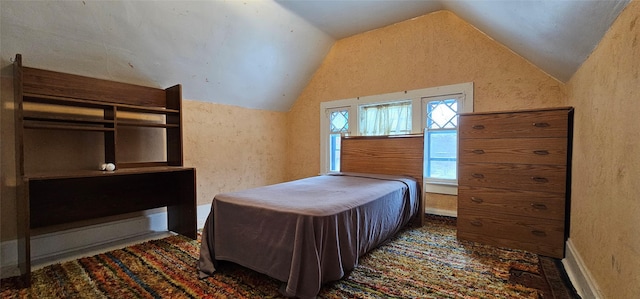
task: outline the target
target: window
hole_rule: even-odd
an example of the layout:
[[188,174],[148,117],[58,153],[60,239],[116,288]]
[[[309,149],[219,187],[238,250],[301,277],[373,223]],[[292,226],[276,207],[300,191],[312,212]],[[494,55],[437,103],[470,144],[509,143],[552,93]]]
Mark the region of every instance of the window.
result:
[[428,192],[450,194],[457,194],[457,139],[458,113],[473,112],[473,83],[466,83],[407,91],[324,102],[320,106],[321,162],[321,173],[340,171],[340,136],[349,134],[366,135],[425,134],[425,151],[424,155],[425,171],[424,190]]
[[412,111],[412,100],[407,101],[367,105],[360,105],[359,109],[360,129],[360,136],[396,135],[401,134],[407,134],[411,133],[412,129],[411,115]]
[[332,109],[328,111],[329,123],[330,127],[329,132],[329,172],[340,172],[340,149],[341,135],[349,133],[349,113],[348,109],[343,108],[341,109]]
[[457,182],[457,138],[458,116],[458,104],[463,97],[462,93],[457,95],[437,97],[428,97],[422,99],[424,105],[425,117],[425,179],[428,181],[438,181],[452,183]]

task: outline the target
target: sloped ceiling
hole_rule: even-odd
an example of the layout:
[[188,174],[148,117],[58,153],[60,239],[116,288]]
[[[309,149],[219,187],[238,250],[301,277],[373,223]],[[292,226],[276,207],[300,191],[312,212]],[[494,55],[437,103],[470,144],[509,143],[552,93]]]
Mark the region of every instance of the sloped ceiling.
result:
[[10,73],[9,66],[16,53],[22,53],[25,66],[48,69],[162,88],[178,83],[183,84],[183,98],[267,110],[288,111],[336,40],[443,9],[451,11],[561,81],[567,81],[591,52],[629,0],[574,1],[564,0],[460,0],[386,1],[345,0],[323,1],[314,0],[208,1],[4,1],[0,2],[0,47],[3,75]]

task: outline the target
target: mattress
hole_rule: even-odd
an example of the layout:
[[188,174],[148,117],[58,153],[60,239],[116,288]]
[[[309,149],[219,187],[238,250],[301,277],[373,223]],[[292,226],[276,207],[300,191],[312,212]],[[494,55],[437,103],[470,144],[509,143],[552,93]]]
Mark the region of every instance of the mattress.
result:
[[200,277],[204,278],[214,273],[219,260],[229,261],[268,275],[283,282],[282,293],[286,296],[304,298],[314,298],[324,283],[340,279],[356,266],[360,257],[398,232],[418,211],[419,201],[418,186],[415,180],[408,177],[355,173],[341,173],[313,177],[267,186],[216,195],[204,227],[198,267]]

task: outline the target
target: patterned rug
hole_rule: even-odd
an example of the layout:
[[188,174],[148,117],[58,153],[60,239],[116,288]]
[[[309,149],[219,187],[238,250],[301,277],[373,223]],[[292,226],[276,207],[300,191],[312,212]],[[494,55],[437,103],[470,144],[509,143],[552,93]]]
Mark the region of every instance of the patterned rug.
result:
[[[527,282],[534,281],[527,276],[539,278],[545,276],[541,261],[537,255],[521,251],[502,249],[456,240],[455,221],[445,218],[430,218],[428,224],[421,228],[407,228],[391,240],[371,252],[361,259],[359,265],[345,279],[326,285],[321,291],[318,298],[551,298],[548,284],[541,286]],[[77,260],[49,266],[32,273],[32,286],[24,289],[19,278],[10,278],[0,281],[0,298],[282,298],[278,291],[282,282],[231,263],[222,263],[221,268],[213,277],[201,280],[197,278],[196,264],[199,252],[199,243],[181,236],[172,236]]]

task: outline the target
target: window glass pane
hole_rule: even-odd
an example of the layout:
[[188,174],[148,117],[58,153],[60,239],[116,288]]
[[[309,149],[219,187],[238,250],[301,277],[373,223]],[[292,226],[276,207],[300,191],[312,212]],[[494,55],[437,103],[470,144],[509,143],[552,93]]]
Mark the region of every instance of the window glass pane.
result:
[[341,134],[330,134],[330,139],[329,148],[330,152],[329,165],[329,171],[334,171],[339,172],[340,170],[340,150]]
[[429,132],[430,145],[429,154],[429,158],[452,159],[456,159],[457,155],[457,134],[455,130],[449,130],[443,131]]
[[330,114],[330,131],[331,133],[335,133],[348,132],[348,119],[349,115],[348,114],[348,110],[340,110],[338,111],[332,111]]
[[456,161],[444,161],[432,160],[428,162],[429,173],[429,177],[437,179],[448,179],[455,180],[457,177]]
[[447,129],[456,128],[458,119],[457,114],[457,99],[447,99],[445,100],[428,102],[427,107],[427,129]]
[[370,105],[364,105],[359,107],[360,127],[360,135],[368,136],[387,135],[410,134],[412,129],[411,116],[411,112],[412,106],[411,101],[404,101],[402,102],[398,102]]
[[456,163],[457,157],[457,132],[454,130],[441,131],[432,131],[427,133],[428,146],[427,161],[427,176],[432,178],[445,179],[457,179],[457,167]]

